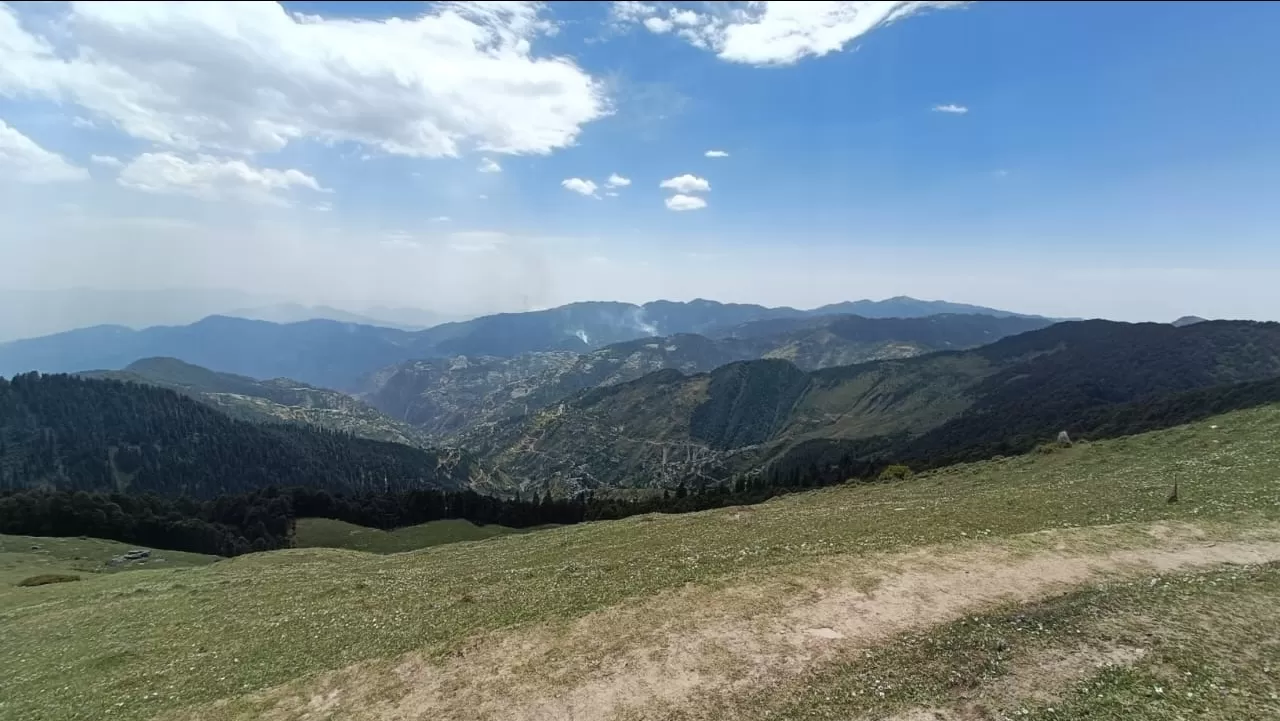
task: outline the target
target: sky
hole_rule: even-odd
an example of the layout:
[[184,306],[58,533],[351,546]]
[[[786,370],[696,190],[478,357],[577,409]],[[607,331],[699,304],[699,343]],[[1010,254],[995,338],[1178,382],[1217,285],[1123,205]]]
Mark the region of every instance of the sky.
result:
[[1280,3],[1105,3],[804,2],[708,3],[89,3],[0,4],[0,289],[229,289],[357,310],[375,305],[420,307],[451,315],[524,310],[583,300],[709,299],[807,307],[843,300],[902,295],[967,302],[1055,316],[1167,321],[1182,315],[1280,320],[1280,42]]

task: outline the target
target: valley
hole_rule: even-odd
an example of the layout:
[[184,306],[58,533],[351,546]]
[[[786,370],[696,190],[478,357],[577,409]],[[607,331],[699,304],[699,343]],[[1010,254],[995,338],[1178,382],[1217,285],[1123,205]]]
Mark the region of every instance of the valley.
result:
[[[1244,629],[1270,621],[1280,540],[1274,435],[1280,424],[1280,406],[1265,406],[1134,437],[1081,444],[1050,453],[955,466],[894,483],[843,486],[780,498],[758,506],[585,524],[387,556],[318,549],[274,551],[187,569],[131,570],[36,588],[0,588],[5,647],[24,650],[0,658],[5,697],[0,717],[29,719],[115,716],[121,718],[389,718],[412,711],[444,718],[534,718],[547,713],[589,718],[804,717],[816,708],[854,716],[986,703],[999,710],[1071,708],[1086,717],[1147,683],[1179,690],[1167,702],[1224,719],[1270,708],[1268,677],[1231,661],[1222,644],[1271,653]],[[1067,674],[1050,671],[1059,658],[1082,658]],[[1182,493],[1177,504],[1165,499],[1174,480]],[[1219,702],[1211,682],[1235,689]],[[49,643],[54,627],[71,633],[61,643]],[[163,693],[136,693],[137,678]],[[958,687],[946,682],[956,672],[972,680]],[[1177,680],[1185,668],[1195,672],[1191,685]],[[970,573],[990,579],[975,588]]]
[[[174,357],[136,357],[118,368],[0,379],[0,534],[0,641],[21,653],[0,660],[0,719],[122,718],[127,719],[660,719],[965,718],[987,713],[1092,719],[1141,688],[1175,684],[1170,668],[1200,669],[1192,696],[1177,696],[1176,713],[1251,713],[1270,708],[1269,678],[1228,659],[1226,648],[1269,654],[1245,629],[1277,620],[1267,602],[1280,587],[1280,503],[1273,477],[1280,463],[1270,439],[1280,427],[1280,324],[1236,321],[1142,324],[969,314],[882,318],[696,303],[644,306],[666,324],[674,313],[689,332],[633,337],[586,350],[552,340],[594,307],[437,330],[428,347],[410,332],[354,327],[346,339],[314,337],[301,347],[305,367],[346,374],[341,386],[237,373]],[[255,364],[298,337],[296,326],[254,325],[266,346],[242,351]],[[1229,704],[1206,706],[1213,685],[1242,678]],[[138,347],[104,338],[95,352],[125,358]],[[614,323],[637,311],[606,303]]]

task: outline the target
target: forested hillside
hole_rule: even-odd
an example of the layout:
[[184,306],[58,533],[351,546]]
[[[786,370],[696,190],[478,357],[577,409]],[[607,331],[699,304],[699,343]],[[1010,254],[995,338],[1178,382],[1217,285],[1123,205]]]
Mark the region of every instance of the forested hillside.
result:
[[779,360],[744,361],[688,377],[669,370],[609,389],[586,393],[532,416],[473,432],[465,439],[481,456],[526,484],[564,489],[681,483],[718,483],[739,475],[759,473],[782,479],[813,472],[861,474],[894,461],[926,466],[1027,451],[1066,430],[1070,435],[1100,435],[1162,427],[1171,418],[1191,419],[1207,409],[1225,410],[1215,397],[1230,399],[1237,407],[1270,399],[1270,380],[1280,376],[1280,323],[1212,322],[1179,328],[1169,325],[1088,321],[1067,323],[1010,337],[980,348],[804,372]]
[[340,491],[399,490],[418,488],[460,488],[484,475],[469,456],[458,451],[432,451],[358,438],[345,433],[287,424],[268,426],[239,421],[173,391],[137,384],[60,375],[27,374],[0,381],[0,490],[37,486],[67,489],[149,492],[205,498],[275,485],[296,485]]
[[[625,382],[657,370],[674,369],[687,374],[706,372],[735,361],[765,358],[782,358],[805,370],[882,359],[910,357],[938,350],[974,347],[1013,334],[1046,327],[1047,319],[972,315],[942,315],[923,318],[868,318],[836,315],[819,317],[787,316],[735,325],[710,337],[693,333],[643,338],[612,344],[589,353],[557,352],[529,353],[510,358],[491,356],[412,360],[370,375],[361,396],[391,417],[418,426],[434,440],[451,440],[477,427],[527,415],[580,391]],[[726,306],[719,311],[736,308],[745,313],[750,306]]]
[[433,445],[423,430],[409,424],[393,420],[368,404],[342,392],[312,386],[285,377],[262,381],[244,376],[217,372],[172,358],[147,358],[134,362],[121,371],[91,371],[78,374],[83,377],[108,379],[147,384],[171,389],[219,409],[234,418],[261,423],[290,422],[308,424],[374,440],[402,443],[426,448]]

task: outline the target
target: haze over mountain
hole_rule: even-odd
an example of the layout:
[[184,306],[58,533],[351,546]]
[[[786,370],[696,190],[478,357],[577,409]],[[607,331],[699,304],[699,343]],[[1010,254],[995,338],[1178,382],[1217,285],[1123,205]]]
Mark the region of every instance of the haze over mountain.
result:
[[25,290],[0,288],[0,342],[37,337],[101,325],[116,325],[139,329],[160,325],[188,325],[214,314],[283,323],[322,319],[407,329],[421,329],[459,318],[421,309],[376,307],[356,312],[326,305],[311,305],[286,301],[275,295],[218,289],[112,290],[88,288]]
[[[137,331],[119,326],[102,326],[0,344],[0,376],[35,370],[46,372],[72,372],[96,369],[118,369],[145,357],[172,357],[211,369],[263,379],[285,377],[335,389],[352,389],[362,376],[380,368],[409,359],[463,355],[489,355],[507,357],[534,351],[591,350],[616,342],[655,335],[710,332],[757,319],[824,315],[824,309],[808,311],[697,300],[686,303],[658,301],[641,305],[605,302],[578,303],[540,311],[494,315],[440,325],[418,332],[323,320],[281,324],[213,316],[185,326],[158,326]],[[908,315],[921,312],[915,301],[905,303],[898,299],[875,305],[882,313]]]

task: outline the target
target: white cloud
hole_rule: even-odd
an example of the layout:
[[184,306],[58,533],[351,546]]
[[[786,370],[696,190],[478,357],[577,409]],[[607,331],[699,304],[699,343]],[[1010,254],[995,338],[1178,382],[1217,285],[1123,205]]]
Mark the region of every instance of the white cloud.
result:
[[45,149],[0,119],[0,180],[15,180],[26,183],[47,183],[82,180],[89,178],[87,171],[70,163],[61,156]]
[[328,212],[332,211],[332,205],[327,202],[321,202],[315,204],[311,206],[313,210],[320,212]]
[[697,192],[709,192],[711,188],[709,182],[705,179],[688,174],[679,176],[664,180],[659,185],[660,188],[672,190],[678,193],[685,194]]
[[667,33],[676,25],[683,25],[677,35],[697,47],[713,51],[723,60],[754,65],[788,65],[810,56],[818,57],[844,49],[847,44],[875,29],[929,9],[961,6],[968,3],[937,0],[911,2],[754,2],[741,6],[715,5],[706,13],[701,14],[688,10],[671,10],[668,19],[662,19],[653,13],[614,15],[620,21],[642,22],[652,33]]
[[543,154],[572,144],[584,125],[610,112],[603,85],[566,56],[537,56],[532,49],[539,36],[556,28],[541,17],[541,3],[440,3],[414,18],[374,20],[291,14],[277,3],[121,3],[76,3],[58,7],[49,25],[59,29],[56,44],[23,28],[17,10],[0,3],[0,95],[40,97],[81,106],[95,121],[112,123],[134,137],[181,150],[274,151],[303,138],[325,143],[354,142],[385,153],[426,157],[455,156],[470,149],[507,154]]
[[485,158],[481,162],[477,169],[480,173],[498,173],[502,172],[501,166],[495,161],[489,158]]
[[615,191],[608,191],[604,193],[604,195],[610,197],[618,197],[619,193]]
[[95,154],[90,156],[91,162],[108,167],[120,167],[124,164],[118,158],[108,155],[101,155]]
[[[83,129],[91,129],[96,127],[95,123],[87,118],[80,116],[76,116],[72,118],[71,123],[73,127]],[[1,19],[0,22],[4,22]]]
[[621,176],[613,172],[605,182],[605,186],[610,188],[625,187],[630,185],[632,181],[625,177]]
[[207,200],[238,199],[261,203],[284,205],[289,202],[277,192],[298,188],[324,192],[315,178],[295,169],[283,170],[256,168],[241,160],[226,160],[199,154],[192,162],[172,153],[143,153],[134,159],[121,171],[118,182],[124,186],[152,193],[186,195]]
[[681,194],[678,194],[665,200],[665,204],[668,209],[674,211],[690,211],[704,208],[708,205],[705,200],[699,197]]
[[955,104],[946,104],[944,105],[937,105],[932,108],[933,112],[938,112],[950,114],[964,114],[968,112],[968,108],[967,107]]
[[592,180],[577,178],[570,178],[562,181],[561,185],[565,188],[573,192],[586,196],[595,196],[598,187]]
[[647,17],[657,13],[657,8],[647,3],[630,0],[620,0],[611,4],[610,11],[614,20],[624,22],[638,22]]
[[673,27],[673,23],[669,20],[658,17],[649,17],[643,20],[643,24],[647,29],[656,34],[661,34],[669,32]]
[[720,150],[709,150],[704,153],[705,157],[710,158],[720,158],[729,157],[730,154],[726,151]]
[[695,26],[701,24],[702,18],[699,14],[691,10],[682,10],[672,9],[669,14],[669,18],[673,24],[683,26]]
[[436,216],[431,219],[432,222],[449,222],[451,217],[447,216]]

